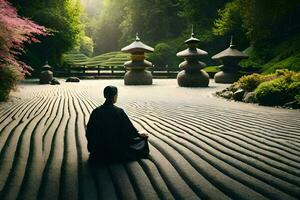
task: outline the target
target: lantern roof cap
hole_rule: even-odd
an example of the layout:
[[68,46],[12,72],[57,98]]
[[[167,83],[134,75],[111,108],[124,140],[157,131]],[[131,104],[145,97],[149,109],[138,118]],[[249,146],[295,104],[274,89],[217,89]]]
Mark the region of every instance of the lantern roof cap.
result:
[[233,43],[233,38],[231,35],[231,40],[230,44],[228,48],[213,56],[212,55],[212,59],[221,59],[227,57],[241,58],[241,59],[250,57],[246,54],[236,49],[236,47]]
[[191,37],[184,42],[186,44],[196,44],[200,42],[200,40],[199,39],[195,37],[193,25],[192,26]]
[[52,68],[48,63],[48,61],[45,61],[45,65],[41,67],[44,69],[52,69]]
[[188,49],[190,48],[186,49],[177,53],[176,55],[179,57],[196,57],[200,56],[209,54],[207,52],[203,50],[198,48],[194,49]]
[[136,37],[136,38],[134,42],[133,42],[129,45],[121,49],[122,52],[131,53],[138,53],[149,52],[153,52],[154,50],[155,49],[147,45],[142,42],[141,41],[137,32]]

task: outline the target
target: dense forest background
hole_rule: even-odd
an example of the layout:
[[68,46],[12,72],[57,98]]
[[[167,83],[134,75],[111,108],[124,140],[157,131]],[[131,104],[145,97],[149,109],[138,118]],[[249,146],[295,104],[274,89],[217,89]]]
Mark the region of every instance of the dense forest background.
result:
[[52,66],[61,66],[62,54],[68,52],[84,53],[88,56],[93,56],[112,51],[118,51],[124,46],[132,42],[137,31],[143,42],[155,48],[155,52],[148,57],[157,66],[177,66],[179,61],[175,56],[177,52],[185,48],[183,43],[190,35],[193,24],[196,37],[200,39],[200,48],[208,51],[209,55],[203,60],[209,65],[217,65],[209,58],[214,54],[228,47],[231,35],[233,35],[234,42],[240,50],[246,50],[251,58],[241,64],[247,69],[255,69],[266,72],[271,72],[278,68],[288,68],[296,71],[300,71],[300,4],[298,0],[211,0],[96,0],[9,0],[18,10],[18,14],[28,18],[46,27],[51,31],[51,35],[46,37],[40,36],[41,43],[28,46],[21,59],[37,70],[47,59]]

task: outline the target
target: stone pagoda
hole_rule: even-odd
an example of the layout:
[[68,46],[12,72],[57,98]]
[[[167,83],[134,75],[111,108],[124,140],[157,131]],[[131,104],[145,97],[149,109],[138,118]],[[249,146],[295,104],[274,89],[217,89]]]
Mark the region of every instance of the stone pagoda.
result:
[[207,52],[200,49],[196,47],[200,40],[194,37],[194,33],[192,28],[192,33],[190,38],[189,39],[185,41],[185,43],[188,47],[187,49],[177,53],[177,56],[185,59],[186,60],[181,63],[180,62],[179,68],[183,70],[179,72],[177,76],[177,81],[179,86],[184,87],[208,87],[209,81],[209,75],[203,70],[202,69],[207,65],[203,62],[199,61],[199,58],[204,55],[207,55]]
[[52,68],[49,64],[48,66],[48,62],[47,60],[44,66],[42,66],[42,70],[40,74],[40,84],[50,84],[50,83],[53,78],[53,72],[51,70]]
[[213,56],[212,59],[217,60],[221,60],[222,64],[219,68],[222,70],[216,74],[215,73],[214,79],[216,83],[232,83],[238,80],[241,76],[240,72],[239,71],[241,67],[237,64],[243,59],[248,58],[248,56],[242,52],[241,52],[235,48],[235,45],[233,45],[233,41],[231,36],[231,39],[230,46],[226,49],[219,53]]
[[124,81],[125,85],[151,85],[152,83],[152,76],[151,72],[145,70],[153,67],[152,63],[146,60],[145,59],[145,53],[153,52],[154,50],[152,47],[148,46],[141,42],[141,41],[137,33],[136,38],[134,42],[127,46],[121,49],[122,52],[130,53],[131,55],[131,61],[128,61],[124,63],[124,68],[125,66],[127,72],[126,73],[124,77]]

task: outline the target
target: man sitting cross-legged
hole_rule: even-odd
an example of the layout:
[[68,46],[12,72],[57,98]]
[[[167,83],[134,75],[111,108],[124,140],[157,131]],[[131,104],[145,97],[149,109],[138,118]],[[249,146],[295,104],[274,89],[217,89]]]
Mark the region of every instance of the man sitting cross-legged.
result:
[[118,96],[118,91],[116,87],[112,86],[107,86],[104,90],[104,96],[106,100],[104,104],[94,109],[91,115],[87,126],[86,135],[88,143],[88,150],[90,153],[90,162],[100,163],[115,162],[130,160],[134,160],[147,157],[149,153],[148,140],[148,134],[139,134],[124,111],[124,110],[114,105],[116,103]]

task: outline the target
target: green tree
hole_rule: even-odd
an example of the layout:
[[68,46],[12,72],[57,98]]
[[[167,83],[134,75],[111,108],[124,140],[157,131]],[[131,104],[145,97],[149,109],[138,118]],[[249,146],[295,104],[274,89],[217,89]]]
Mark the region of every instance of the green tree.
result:
[[[213,0],[209,1],[205,0],[196,0],[198,1],[190,0],[179,0],[182,5],[183,9],[181,13],[181,17],[182,16],[186,19],[188,24],[193,24],[198,38],[203,42],[209,42],[213,40],[214,40],[214,36],[212,33],[212,29],[214,22],[215,19],[218,15],[218,9],[222,8],[227,1],[225,0]],[[188,32],[190,31],[189,29]]]
[[247,39],[252,48],[249,47],[250,59],[244,62],[244,65],[249,66],[258,67],[265,71],[271,72],[275,70],[275,68],[282,67],[291,69],[295,66],[299,66],[300,40],[300,27],[298,20],[300,17],[300,5],[298,0],[288,0],[284,1],[280,0],[275,0],[271,2],[267,0],[233,0],[225,5],[223,9],[219,11],[219,17],[215,22],[214,34],[224,37],[229,34],[238,35],[240,39]]
[[279,0],[275,0],[271,2],[267,0],[233,0],[225,5],[223,9],[219,11],[219,18],[215,22],[214,34],[222,36],[228,34],[242,33],[246,35],[251,44],[258,48],[264,49],[271,44],[276,45],[280,42],[295,34],[299,34],[300,26],[298,22],[297,22],[300,17],[300,5],[298,0],[289,0],[285,1]]
[[101,0],[81,0],[82,5],[83,7],[83,11],[81,16],[81,20],[84,25],[84,28],[86,36],[93,38],[95,31],[97,28],[100,13],[103,8],[103,1]]
[[77,51],[91,57],[93,54],[94,44],[92,38],[89,37],[84,35],[85,36],[82,36],[80,40],[80,44]]
[[80,35],[83,31],[83,27],[80,20],[81,12],[82,11],[80,1],[78,0],[29,0],[25,1],[11,0],[17,7],[19,11],[20,15],[27,17],[51,29],[52,31],[52,35],[46,38],[40,37],[41,42],[40,44],[32,45],[28,47],[26,53],[23,57],[24,61],[29,64],[36,69],[37,69],[44,64],[45,60],[49,60],[50,64],[55,65],[60,65],[61,57],[63,53],[71,49],[77,45],[80,41]]
[[107,52],[119,50],[121,47],[119,44],[119,39],[121,36],[121,32],[119,28],[119,24],[122,22],[123,18],[123,13],[124,2],[126,1],[118,0],[104,0],[103,3],[103,8],[99,16],[98,20],[96,24],[96,29],[94,33],[93,34],[93,38],[95,43],[94,50],[94,54],[98,55],[99,54]]
[[171,48],[168,44],[164,43],[160,43],[155,46],[155,52],[149,55],[149,59],[154,65],[159,67],[163,67],[167,66],[174,67],[175,64],[174,61],[175,54],[174,49]]
[[122,31],[122,36],[120,42],[123,44],[130,42],[134,37],[136,32],[139,32],[143,40],[144,41],[152,43],[160,41],[164,39],[169,38],[167,39],[178,37],[181,33],[184,27],[184,22],[183,18],[178,15],[181,9],[179,2],[175,0],[163,0],[159,1],[155,0],[126,0],[125,8],[125,12],[124,19],[121,24],[120,27]]
[[33,21],[20,17],[17,13],[16,9],[9,4],[6,0],[0,0],[0,101],[6,100],[10,92],[16,85],[19,80],[23,79],[25,75],[30,73],[31,69],[27,64],[19,60],[19,55],[24,52],[24,45],[29,44],[33,42],[39,42],[36,38],[37,35],[41,35],[46,36],[47,32],[45,28],[34,23]]

